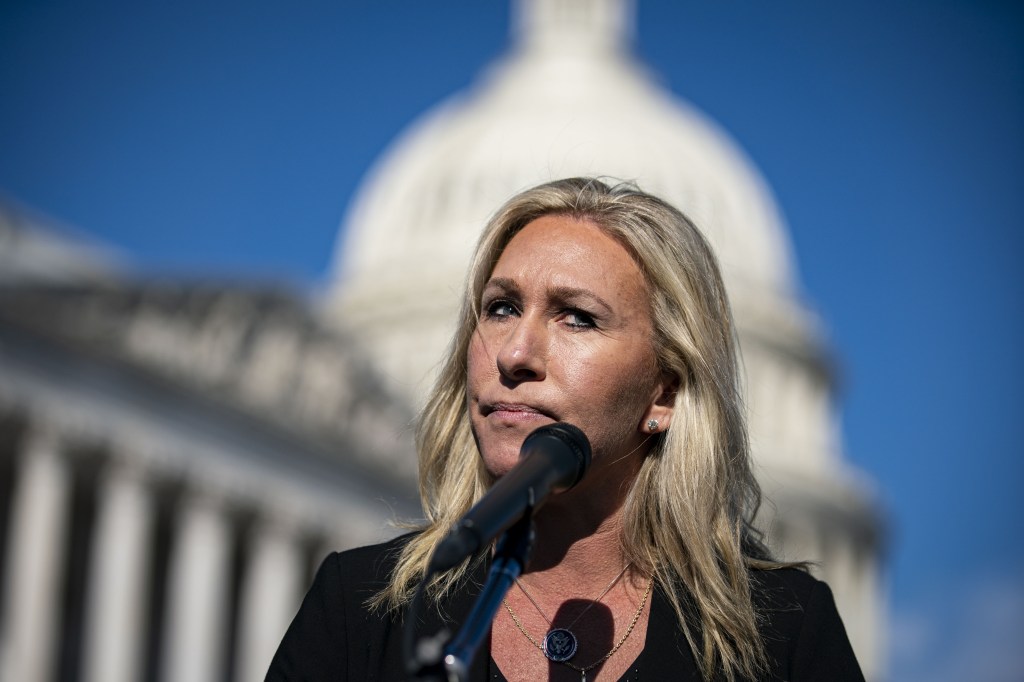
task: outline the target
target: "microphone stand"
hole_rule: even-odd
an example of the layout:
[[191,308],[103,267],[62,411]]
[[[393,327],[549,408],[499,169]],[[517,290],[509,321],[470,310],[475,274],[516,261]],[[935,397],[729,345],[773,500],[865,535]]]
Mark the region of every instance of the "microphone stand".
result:
[[529,507],[524,515],[503,534],[498,542],[486,582],[468,618],[449,645],[445,649],[444,664],[450,682],[466,682],[470,665],[477,649],[490,628],[494,617],[501,605],[502,600],[516,579],[523,571],[531,549],[534,537],[532,514],[533,508]]
[[[478,648],[486,635],[506,593],[525,567],[534,539],[532,516],[533,508],[529,507],[524,515],[499,538],[486,582],[469,616],[448,645],[443,649],[443,666],[448,682],[467,682],[469,673],[469,667]],[[421,665],[417,679],[437,679],[437,668],[433,664]]]

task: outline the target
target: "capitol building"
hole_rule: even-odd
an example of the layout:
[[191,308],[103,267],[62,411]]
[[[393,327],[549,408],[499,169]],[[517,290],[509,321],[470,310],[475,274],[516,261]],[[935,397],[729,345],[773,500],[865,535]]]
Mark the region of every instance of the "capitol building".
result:
[[800,287],[786,225],[767,182],[728,133],[694,107],[665,91],[631,52],[633,5],[625,0],[523,0],[513,4],[510,49],[469,88],[421,115],[367,173],[342,224],[329,288],[322,292],[289,291],[273,283],[217,284],[135,275],[98,251],[62,236],[25,207],[0,203],[0,679],[39,682],[54,680],[191,682],[260,680],[319,562],[330,551],[373,542],[396,532],[387,521],[419,516],[411,426],[452,330],[469,254],[488,215],[512,194],[543,181],[582,174],[630,181],[683,209],[702,229],[720,257],[739,329],[757,474],[767,497],[759,521],[781,558],[814,560],[813,572],[829,582],[868,681],[885,677],[885,596],[879,573],[885,528],[868,479],[845,462],[835,401],[835,363],[825,333]]

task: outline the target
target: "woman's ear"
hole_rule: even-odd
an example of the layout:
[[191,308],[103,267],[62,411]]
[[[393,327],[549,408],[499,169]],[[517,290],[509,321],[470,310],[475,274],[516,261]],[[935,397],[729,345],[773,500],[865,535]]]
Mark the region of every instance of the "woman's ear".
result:
[[653,399],[645,413],[639,428],[641,432],[650,434],[665,432],[670,426],[674,410],[679,384],[678,377],[667,373],[663,373],[654,393]]

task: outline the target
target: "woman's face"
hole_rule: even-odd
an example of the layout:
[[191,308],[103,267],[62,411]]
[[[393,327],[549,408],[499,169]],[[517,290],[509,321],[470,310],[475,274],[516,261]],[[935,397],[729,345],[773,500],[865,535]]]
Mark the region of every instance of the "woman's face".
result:
[[655,405],[666,389],[654,352],[648,291],[640,270],[622,245],[591,223],[552,214],[533,221],[514,236],[501,255],[483,291],[480,303],[481,313],[468,352],[468,408],[473,430],[488,472],[500,477],[518,462],[521,445],[527,435],[541,425],[562,421],[579,426],[590,439],[596,464],[603,458],[625,456],[643,445],[648,418],[660,418],[662,429],[667,426],[667,408]]

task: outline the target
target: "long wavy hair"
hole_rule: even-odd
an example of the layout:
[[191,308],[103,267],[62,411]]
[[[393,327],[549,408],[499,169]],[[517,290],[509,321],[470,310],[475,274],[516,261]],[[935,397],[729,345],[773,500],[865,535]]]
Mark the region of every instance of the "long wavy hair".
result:
[[[493,483],[479,456],[471,431],[466,402],[468,348],[479,318],[481,293],[504,248],[518,231],[541,216],[562,215],[595,224],[626,247],[642,271],[650,293],[656,355],[661,370],[678,378],[674,415],[669,428],[654,438],[623,508],[621,544],[625,558],[638,569],[653,576],[670,601],[706,680],[719,674],[730,680],[740,676],[756,678],[767,662],[751,592],[751,568],[775,568],[752,522],[762,496],[752,471],[741,392],[734,323],[716,258],[702,235],[686,216],[665,202],[628,184],[609,185],[593,178],[572,178],[541,185],[514,196],[491,218],[480,239],[470,267],[458,327],[417,427],[420,492],[426,523],[402,551],[388,587],[370,602],[377,608],[398,609],[406,603],[421,580],[435,546]],[[430,592],[440,599],[469,571],[469,562],[435,579]]]

